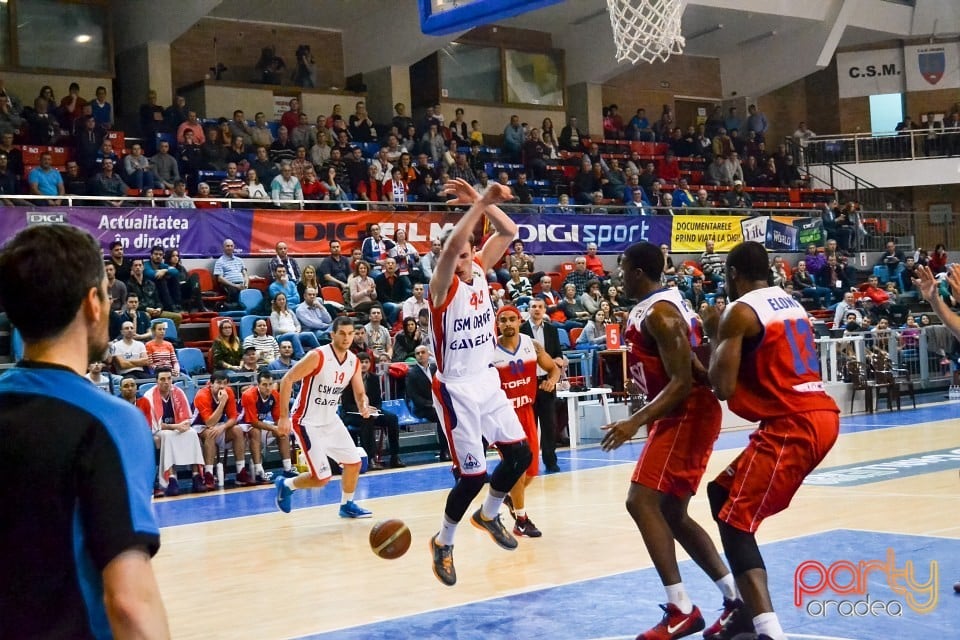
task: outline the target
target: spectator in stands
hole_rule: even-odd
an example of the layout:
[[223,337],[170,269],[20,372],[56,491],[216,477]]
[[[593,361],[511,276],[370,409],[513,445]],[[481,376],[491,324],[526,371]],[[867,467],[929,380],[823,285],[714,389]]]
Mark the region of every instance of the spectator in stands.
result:
[[576,285],[572,283],[566,283],[564,286],[564,295],[558,303],[558,309],[564,313],[565,320],[561,323],[557,325],[569,330],[571,328],[582,328],[589,319],[590,315],[583,306],[576,291]]
[[73,126],[74,120],[80,116],[83,107],[88,102],[79,95],[80,87],[78,83],[73,82],[69,85],[68,94],[61,100],[60,107],[60,112],[62,121],[66,129],[72,130]]
[[805,186],[806,182],[800,173],[798,168],[794,163],[793,155],[787,154],[784,158],[783,165],[778,173],[778,180],[779,186],[789,188],[796,188]]
[[795,291],[801,292],[803,296],[812,298],[814,303],[821,309],[826,309],[830,303],[831,291],[829,288],[819,286],[811,273],[807,270],[807,266],[805,260],[799,260],[793,272],[792,277],[792,281]]
[[62,177],[58,170],[52,166],[52,156],[50,152],[42,152],[40,158],[40,165],[29,172],[28,182],[31,195],[48,197],[42,200],[34,200],[31,204],[38,206],[59,206],[61,202],[58,196],[62,196],[66,193]]
[[719,291],[723,288],[725,273],[725,258],[720,254],[716,253],[714,239],[709,239],[705,241],[705,251],[701,254],[700,261],[700,267],[703,272],[705,278],[711,281]]
[[295,157],[295,149],[292,144],[289,134],[289,130],[282,125],[278,130],[278,136],[269,149],[269,156],[271,161],[278,165],[282,165],[282,163],[292,161]]
[[600,303],[603,299],[599,280],[594,279],[589,281],[584,292],[580,296],[580,301],[584,308],[592,315],[599,309]]
[[861,319],[860,312],[857,308],[854,293],[847,291],[843,293],[842,298],[836,307],[833,319],[833,324],[835,328],[840,328],[844,326],[844,322],[850,314],[854,315],[855,320],[858,324]]
[[395,114],[391,121],[392,126],[394,126],[401,132],[406,132],[409,127],[414,126],[413,119],[407,116],[405,112],[406,108],[404,103],[399,102],[394,105]]
[[158,181],[154,172],[154,168],[147,157],[143,155],[142,146],[135,142],[131,147],[131,152],[124,157],[124,171],[125,181],[130,187],[135,189],[142,194],[148,189],[153,189],[162,188]]
[[[133,339],[144,341],[151,339],[151,320],[145,311],[139,309],[139,295],[134,292],[126,293],[126,285],[116,280],[115,285],[112,289],[118,295],[114,299],[113,303],[120,303],[123,307],[118,307],[112,315],[110,319],[109,334],[111,339],[117,339],[121,334],[121,330],[123,322],[130,322],[134,328]],[[106,266],[113,268],[113,264],[108,262]]]
[[816,135],[812,130],[808,129],[805,120],[798,123],[798,128],[793,132],[793,137],[797,145],[801,150],[801,160],[802,162],[803,152],[807,147],[809,143]]
[[503,134],[503,150],[510,162],[517,163],[521,161],[521,152],[525,139],[519,116],[512,115],[508,124],[505,128]]
[[[111,300],[110,309],[112,313],[119,313],[124,306],[126,299],[126,285],[121,281],[116,278],[116,268],[114,264],[108,260],[105,264],[105,272],[107,279],[107,293]],[[133,309],[135,313],[137,305],[133,305]],[[149,319],[145,318],[148,323]]]
[[944,244],[938,243],[935,247],[933,253],[929,255],[927,263],[928,267],[934,275],[947,272],[946,266],[948,262],[948,256]]
[[464,179],[472,185],[477,182],[476,176],[469,162],[466,154],[462,153],[458,153],[454,165],[449,170],[450,179]]
[[318,290],[313,287],[304,288],[303,301],[296,308],[295,312],[302,331],[309,332],[315,336],[319,344],[327,344],[330,340],[330,327],[332,323],[332,318],[318,295]]
[[720,127],[716,134],[712,139],[712,150],[714,156],[727,156],[734,150],[732,140],[727,133],[725,128]]
[[428,308],[428,304],[424,296],[424,283],[418,282],[413,284],[412,289],[412,295],[403,302],[400,315],[401,319],[405,320],[411,318],[416,321],[421,310]]
[[527,172],[531,175],[534,180],[542,180],[546,179],[547,163],[546,165],[547,150],[541,138],[541,131],[535,127],[530,133],[529,139],[522,143],[522,148],[523,162]]
[[755,186],[762,188],[776,187],[780,186],[780,179],[775,159],[771,157],[767,159],[765,167],[755,176]]
[[112,105],[106,100],[107,92],[106,88],[102,86],[98,86],[95,91],[95,100],[90,103],[92,114],[97,124],[105,129],[111,129],[114,123]]
[[145,368],[149,366],[149,360],[144,343],[134,339],[134,324],[129,321],[124,321],[121,325],[121,338],[111,343],[108,352],[108,356],[114,371],[117,375],[133,377],[139,379],[149,379],[153,376]]
[[398,228],[395,234],[393,247],[388,252],[389,257],[394,258],[397,264],[397,274],[410,278],[411,282],[422,282],[422,273],[420,267],[420,257],[415,247],[408,242],[406,232],[403,228]]
[[738,180],[743,181],[744,177],[739,156],[735,151],[732,151],[725,155],[723,170],[725,181],[729,181],[731,185]]
[[192,110],[188,110],[187,115],[187,119],[178,126],[176,135],[178,143],[182,145],[186,142],[185,137],[185,131],[193,131],[193,143],[200,145],[206,143],[206,138],[203,126],[198,119],[196,111]]
[[748,105],[748,116],[746,124],[747,132],[751,131],[755,133],[756,139],[759,143],[765,141],[765,135],[769,127],[768,121],[765,115],[759,110],[755,104]]
[[708,166],[704,176],[704,183],[708,185],[719,186],[731,186],[732,182],[727,174],[723,157],[719,155],[715,155],[712,162]]
[[243,346],[244,350],[252,347],[256,349],[257,359],[257,364],[261,366],[269,365],[272,361],[279,357],[279,346],[275,338],[268,333],[268,323],[266,318],[260,318],[255,321],[252,334],[246,337],[243,342]]
[[157,370],[162,368],[171,371],[174,378],[180,377],[180,365],[173,344],[165,339],[167,330],[167,325],[161,321],[151,325],[150,331],[153,338],[145,344],[150,367],[153,369],[153,374],[157,376]]
[[434,123],[423,136],[420,145],[421,152],[429,155],[434,164],[441,163],[446,146],[445,140]]
[[761,170],[757,163],[757,158],[751,155],[746,157],[745,161],[741,166],[741,170],[743,174],[743,180],[746,186],[751,187],[755,187],[759,186],[759,175]]
[[771,273],[772,285],[780,287],[784,287],[786,283],[791,281],[791,276],[788,274],[785,262],[782,256],[774,256],[774,257],[771,263]]
[[127,185],[114,170],[114,162],[107,157],[102,163],[100,172],[95,175],[90,182],[89,189],[90,195],[111,198],[103,204],[115,207],[121,207],[125,204],[123,199],[127,194]]
[[376,299],[383,308],[387,323],[390,327],[397,321],[403,303],[412,293],[412,284],[409,277],[398,272],[396,259],[388,256],[384,262],[383,272],[374,277],[376,289]]
[[355,108],[355,113],[349,116],[348,125],[348,129],[350,136],[353,141],[362,143],[375,141],[379,138],[372,119],[368,115],[365,102],[361,100],[356,103]]
[[391,176],[383,185],[381,200],[390,204],[390,210],[401,211],[406,209],[406,204],[408,200],[409,188],[403,178],[402,172],[398,167],[391,171]]
[[243,352],[243,348],[237,335],[233,321],[227,318],[219,321],[217,338],[213,341],[212,350],[212,362],[215,370],[239,371]]
[[274,205],[280,208],[291,209],[298,208],[303,198],[303,192],[300,182],[293,174],[291,163],[285,162],[281,166],[280,175],[276,176],[271,185],[271,195]]
[[109,245],[109,254],[106,261],[114,265],[116,272],[116,276],[120,281],[125,282],[129,280],[132,266],[132,259],[124,256],[124,247],[122,242],[118,240],[114,240]]
[[[288,305],[289,296],[280,290],[273,298],[271,306],[271,313],[270,320],[273,332],[278,342],[290,340],[294,349],[294,359],[298,360],[302,358],[306,350],[319,347],[318,339],[312,330],[303,328],[296,313]],[[297,309],[300,305],[299,299],[297,295],[297,302],[292,305]],[[279,266],[278,271],[283,268]]]
[[734,180],[732,190],[726,193],[725,198],[725,205],[729,208],[751,208],[753,204],[750,195],[744,189],[743,180]]
[[136,293],[139,299],[139,309],[146,312],[152,321],[160,317],[172,319],[176,326],[179,326],[183,318],[179,311],[174,311],[172,306],[165,308],[158,292],[156,284],[145,276],[144,261],[140,258],[133,258],[131,265],[130,277],[126,284],[129,295]]
[[[78,163],[71,160],[66,163],[66,171],[63,176],[65,192],[68,195],[74,195],[83,196],[90,195],[88,183],[81,175]],[[16,177],[9,170],[7,157],[0,152],[0,197],[18,194]],[[2,202],[8,206],[14,206],[15,202],[7,198],[3,198]]]
[[382,324],[384,317],[384,313],[383,309],[379,303],[372,305],[369,311],[369,322],[365,325],[366,343],[376,359],[380,362],[392,362],[392,342],[388,328]]
[[589,242],[586,246],[586,250],[584,258],[587,270],[592,273],[595,277],[602,281],[608,279],[608,274],[604,268],[602,260],[598,254],[598,245],[593,242]]
[[678,184],[672,195],[672,198],[674,206],[682,208],[693,207],[696,203],[696,198],[689,188],[688,182],[686,178],[679,178]]
[[361,417],[352,386],[346,386],[341,399],[344,415],[344,424],[359,429],[359,438],[361,445],[367,453],[369,470],[381,470],[385,467],[379,463],[379,454],[374,435],[377,427],[385,429],[387,433],[388,446],[391,468],[401,468],[406,466],[399,457],[399,429],[397,416],[383,409],[381,386],[378,376],[371,372],[372,363],[368,353],[362,352],[357,355],[368,404],[377,413],[367,418]]
[[149,165],[153,172],[157,188],[172,190],[176,182],[180,180],[180,174],[177,160],[169,153],[170,147],[168,141],[160,141],[158,151],[149,161]]
[[76,139],[76,148],[77,160],[86,175],[92,175],[95,171],[98,150],[99,152],[102,148],[107,132],[98,126],[92,118],[85,118],[83,122],[83,127]]
[[301,146],[306,150],[316,144],[316,132],[314,126],[310,124],[308,114],[300,112],[298,119],[298,124],[289,133],[290,140],[289,141],[292,148],[298,151]]
[[564,281],[564,285],[573,284],[575,289],[575,296],[578,297],[586,290],[587,283],[597,277],[595,273],[587,269],[587,260],[586,256],[577,256],[574,261],[574,269],[567,276]]
[[434,404],[432,390],[432,380],[436,370],[436,366],[430,363],[430,348],[422,344],[414,350],[416,364],[409,367],[405,380],[405,394],[413,415],[417,417],[437,424],[437,434],[440,451],[439,457],[441,461],[449,461],[450,456],[446,438],[441,429]]
[[213,275],[226,294],[228,301],[237,302],[241,290],[248,288],[249,280],[247,269],[242,259],[235,255],[235,242],[228,238],[223,241],[223,254],[215,262]]
[[361,260],[354,265],[353,273],[348,280],[350,305],[354,311],[364,313],[368,311],[375,303],[377,299],[377,287],[375,281],[370,275],[370,264],[363,260]]
[[577,126],[578,122],[576,116],[571,116],[568,120],[567,124],[561,131],[558,138],[558,145],[560,150],[571,152],[579,152],[583,150],[583,142],[584,136]]
[[384,239],[381,234],[381,230],[379,224],[372,224],[369,229],[369,235],[364,239],[361,247],[363,258],[369,265],[373,265],[375,271],[382,269],[393,245],[392,241],[388,239]]
[[255,170],[256,174],[263,183],[272,185],[272,181],[279,173],[274,162],[269,159],[267,148],[263,146],[258,146],[256,150],[256,156],[254,160],[250,165],[251,170]]
[[950,157],[960,152],[960,112],[954,111],[947,116],[943,122],[944,132],[942,136],[943,142],[943,152]]
[[25,121],[21,115],[22,107],[20,101],[11,94],[4,88],[0,87],[0,120],[0,132],[11,135],[11,144],[13,134],[19,131]]
[[144,276],[155,284],[162,308],[177,312],[181,311],[181,295],[179,273],[177,269],[172,267],[164,262],[164,251],[162,245],[156,244],[151,249],[150,257],[144,265]]
[[272,302],[278,294],[282,293],[286,294],[289,304],[294,307],[299,304],[300,300],[296,284],[291,278],[284,263],[277,262],[274,266],[272,262],[271,263],[273,270],[274,279],[268,287],[268,297]]
[[602,190],[602,175],[598,177],[599,170],[599,166],[594,173],[593,165],[585,158],[581,164],[581,170],[574,179],[572,188],[574,199],[577,204],[590,205],[593,201],[593,193]]
[[895,280],[904,267],[905,259],[905,254],[897,248],[896,242],[891,240],[886,243],[885,251],[880,257],[876,263],[878,267],[885,267],[887,271],[887,280]]
[[695,210],[691,213],[697,213],[703,215],[712,213],[713,202],[709,199],[709,194],[706,189],[700,188],[696,195],[696,199],[691,208]]
[[405,317],[402,321],[402,330],[394,336],[392,362],[408,362],[414,360],[415,349],[423,343],[423,337],[418,325],[417,316],[416,315],[409,317]]
[[700,309],[701,305],[707,301],[706,293],[703,288],[703,279],[700,277],[693,277],[691,286],[683,295],[689,303],[691,309]]
[[509,278],[505,285],[508,297],[512,302],[516,306],[527,305],[530,301],[533,294],[531,281],[527,277],[521,276],[518,267],[514,265],[509,267]]
[[[526,172],[520,171],[514,184],[510,187],[514,198],[513,202],[521,205],[531,205],[533,201],[532,191],[527,181],[527,176]],[[532,209],[528,206],[522,211],[532,211]]]

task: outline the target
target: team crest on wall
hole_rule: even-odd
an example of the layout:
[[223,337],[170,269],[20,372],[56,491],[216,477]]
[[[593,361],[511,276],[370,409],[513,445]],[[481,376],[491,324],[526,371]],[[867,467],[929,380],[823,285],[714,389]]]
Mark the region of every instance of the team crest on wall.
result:
[[931,85],[937,85],[944,76],[946,65],[946,56],[943,47],[918,52],[917,61],[920,73],[927,82]]

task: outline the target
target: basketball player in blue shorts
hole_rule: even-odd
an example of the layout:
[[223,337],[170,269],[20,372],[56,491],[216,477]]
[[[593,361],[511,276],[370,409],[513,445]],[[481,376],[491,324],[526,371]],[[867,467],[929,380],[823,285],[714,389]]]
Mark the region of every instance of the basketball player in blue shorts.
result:
[[[449,586],[457,583],[452,553],[455,531],[471,502],[480,492],[487,477],[484,438],[497,446],[503,460],[490,475],[490,490],[481,508],[471,516],[471,523],[489,534],[498,545],[509,550],[517,548],[517,541],[500,520],[499,509],[505,497],[530,464],[532,457],[521,423],[501,386],[497,370],[491,366],[495,352],[494,315],[485,274],[502,256],[517,232],[517,227],[496,204],[513,197],[508,187],[494,183],[481,197],[465,180],[457,179],[445,184],[445,193],[455,196],[449,204],[471,206],[445,238],[429,287],[430,319],[438,369],[433,381],[435,405],[460,476],[448,495],[440,531],[430,540],[434,573],[441,582]],[[494,231],[479,251],[475,250],[472,231],[486,217]]]

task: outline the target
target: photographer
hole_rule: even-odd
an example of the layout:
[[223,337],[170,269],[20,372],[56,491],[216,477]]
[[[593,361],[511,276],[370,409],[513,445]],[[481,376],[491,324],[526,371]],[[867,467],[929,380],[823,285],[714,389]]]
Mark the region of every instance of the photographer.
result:
[[301,87],[312,88],[316,87],[316,65],[309,45],[301,44],[296,51],[297,65],[293,77],[294,84]]

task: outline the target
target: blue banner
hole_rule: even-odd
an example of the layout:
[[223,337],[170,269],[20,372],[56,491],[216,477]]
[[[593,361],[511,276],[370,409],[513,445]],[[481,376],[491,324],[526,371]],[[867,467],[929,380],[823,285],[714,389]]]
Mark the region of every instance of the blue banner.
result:
[[554,254],[581,254],[588,243],[596,243],[600,254],[620,254],[631,244],[641,241],[647,241],[656,244],[671,244],[672,217],[666,216],[581,215],[548,214],[544,215],[524,214],[510,216],[519,226],[518,237],[525,243],[525,250],[535,255]]

